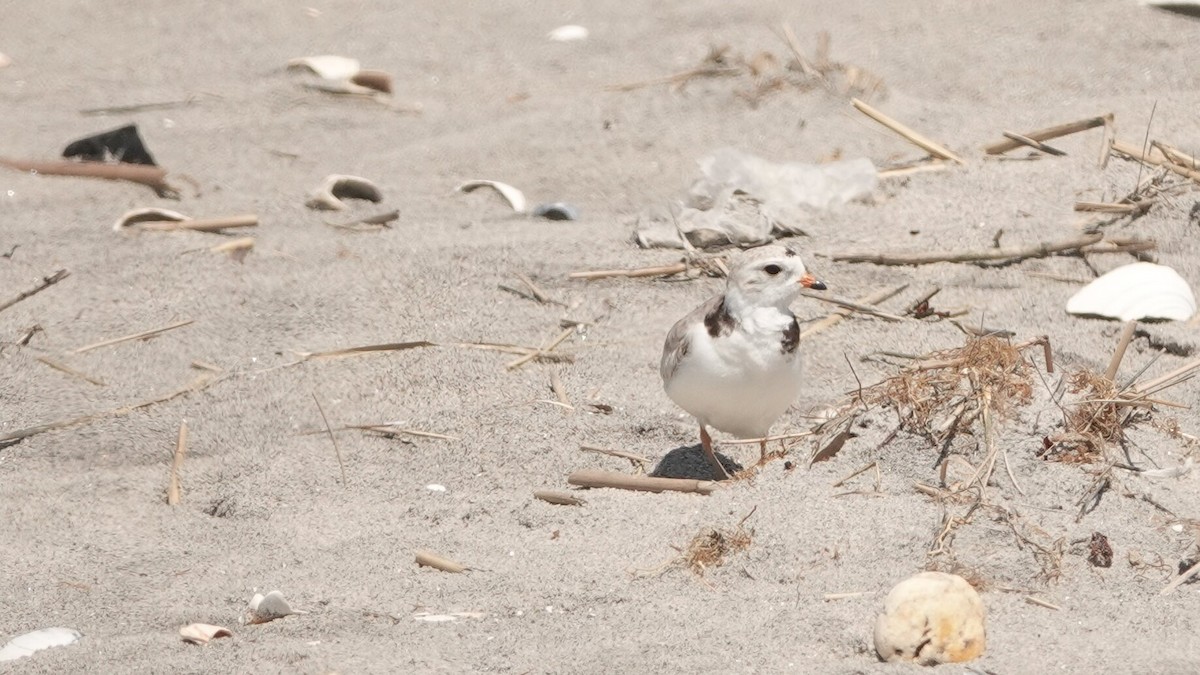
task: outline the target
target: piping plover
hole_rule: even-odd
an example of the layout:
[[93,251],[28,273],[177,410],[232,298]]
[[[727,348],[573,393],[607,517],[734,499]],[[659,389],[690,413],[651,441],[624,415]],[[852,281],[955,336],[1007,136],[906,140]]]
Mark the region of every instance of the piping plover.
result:
[[[679,320],[667,335],[659,368],[667,396],[698,420],[704,454],[719,479],[730,477],[714,453],[708,426],[741,438],[762,438],[794,401],[801,387],[801,360],[798,352],[799,324],[788,306],[804,288],[824,290],[827,286],[808,273],[798,254],[785,246],[771,245],[746,250],[732,260],[726,289]],[[766,456],[766,441],[760,443],[763,460]]]

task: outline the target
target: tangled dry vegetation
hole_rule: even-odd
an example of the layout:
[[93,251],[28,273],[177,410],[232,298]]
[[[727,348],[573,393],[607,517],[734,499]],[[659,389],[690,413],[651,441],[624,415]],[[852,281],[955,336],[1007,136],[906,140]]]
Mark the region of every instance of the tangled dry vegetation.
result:
[[[1053,376],[1055,369],[1049,339],[1045,336],[1018,343],[997,335],[968,335],[963,346],[928,354],[874,385],[859,388],[835,416],[811,429],[816,439],[815,461],[831,446],[839,447],[859,419],[883,412],[895,416],[893,430],[880,445],[881,449],[902,432],[925,440],[937,453],[937,482],[916,484],[914,488],[936,500],[942,506],[942,516],[927,552],[926,568],[962,574],[978,586],[989,583],[984,573],[960,561],[953,544],[976,521],[984,520],[1010,533],[1015,549],[1038,564],[1038,576],[1048,581],[1060,577],[1064,555],[1071,551],[1073,542],[1052,534],[1021,512],[993,477],[1001,463],[1013,489],[1024,495],[1005,450],[997,443],[999,430],[1034,401],[1038,381],[1044,384],[1049,400],[1062,413],[1057,431],[1044,437],[1036,456],[1045,460],[1081,464],[1092,478],[1074,505],[1079,508],[1076,523],[1097,506],[1103,492],[1118,487],[1114,466],[1138,471],[1129,456],[1126,433],[1138,424],[1154,421],[1155,404],[1173,405],[1153,395],[1190,377],[1200,366],[1197,360],[1159,378],[1118,387],[1114,376],[1129,340],[1124,336],[1106,374],[1080,369],[1065,375],[1054,388],[1040,369]],[[1112,555],[1096,553],[1108,543],[1103,534],[1094,533],[1086,548],[1088,562],[1094,566],[1110,566]],[[1177,437],[1188,438],[1173,420],[1156,427]],[[1132,335],[1132,323],[1124,333]]]

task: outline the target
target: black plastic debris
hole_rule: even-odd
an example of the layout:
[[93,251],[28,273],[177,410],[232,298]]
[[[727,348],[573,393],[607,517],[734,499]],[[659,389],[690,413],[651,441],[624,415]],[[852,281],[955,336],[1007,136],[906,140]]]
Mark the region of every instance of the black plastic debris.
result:
[[63,158],[77,158],[88,161],[116,161],[125,163],[157,166],[141,138],[136,125],[132,124],[78,140],[67,145],[63,152]]

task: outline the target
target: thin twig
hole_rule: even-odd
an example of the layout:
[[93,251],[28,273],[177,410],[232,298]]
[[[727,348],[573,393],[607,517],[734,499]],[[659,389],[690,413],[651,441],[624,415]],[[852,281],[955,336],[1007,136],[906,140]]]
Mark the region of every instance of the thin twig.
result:
[[24,300],[44,290],[68,277],[71,273],[65,269],[61,269],[51,275],[45,277],[36,286],[29,290],[22,292],[12,299],[0,304],[0,311],[3,311]]
[[[852,314],[853,310],[846,308],[842,308],[835,311],[806,329],[799,334],[801,340],[836,325]],[[858,299],[854,302],[864,305],[876,305],[887,300],[907,288],[909,284],[903,284],[891,289],[885,289]]]
[[[920,265],[944,262],[973,262],[1011,260],[1020,260],[1045,257],[1068,251],[1084,252],[1087,247],[1099,244],[1105,239],[1103,233],[1094,233],[1062,241],[1046,242],[1031,246],[1019,248],[1007,248],[943,253],[889,254],[833,254],[828,256],[831,260],[844,262],[871,263],[881,265]],[[1151,242],[1134,241],[1138,244],[1147,244]]]
[[681,262],[669,265],[631,269],[624,269],[571,272],[567,277],[571,279],[594,280],[607,278],[620,277],[628,278],[668,276],[685,272],[689,266],[685,263]]
[[905,317],[881,311],[867,305],[834,297],[824,296],[820,294],[804,291],[800,294],[808,298],[836,305],[846,309],[880,318],[890,322],[895,322],[904,321]]
[[1196,562],[1183,572],[1177,576],[1165,587],[1160,592],[1159,596],[1165,596],[1174,591],[1177,587],[1181,585],[1198,572],[1200,572],[1200,562]]
[[1067,156],[1065,152],[1034,139],[1008,131],[1003,131],[1003,135],[1011,140],[1053,156]]
[[346,474],[341,452],[334,433],[329,423],[319,399],[314,391],[312,395],[323,421],[327,433],[333,445],[340,470],[343,487],[347,487],[347,481]]
[[556,368],[552,368],[550,372],[550,386],[558,401],[563,407],[562,409],[565,416],[571,415],[575,408],[571,403],[562,381],[560,371]]
[[56,370],[98,386],[106,386],[105,382],[101,380],[73,368],[65,364],[46,356],[37,356],[36,360]]
[[99,342],[75,349],[72,353],[79,354],[103,347],[110,346],[129,341],[150,338],[169,331],[192,324],[193,319],[186,319],[166,326]]
[[513,370],[518,368],[537,358],[554,350],[575,332],[574,326],[563,330],[551,343],[544,348],[540,348],[534,352],[523,356],[505,365],[507,370]]
[[585,445],[581,445],[579,449],[584,452],[599,454],[616,457],[628,460],[636,467],[643,469],[651,463],[650,459],[645,457],[621,450],[615,450]]
[[124,180],[150,186],[159,196],[178,198],[179,190],[166,181],[167,171],[157,166],[123,163],[112,163],[89,161],[50,161],[28,160],[0,157],[0,166],[5,166],[19,171],[32,172],[41,175],[50,175],[99,178],[113,180]]

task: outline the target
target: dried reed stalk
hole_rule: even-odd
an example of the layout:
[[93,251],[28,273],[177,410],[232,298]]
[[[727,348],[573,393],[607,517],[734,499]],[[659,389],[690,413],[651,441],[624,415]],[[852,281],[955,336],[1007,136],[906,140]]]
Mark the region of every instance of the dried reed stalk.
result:
[[63,280],[69,276],[70,272],[65,269],[61,269],[49,276],[44,277],[39,283],[29,290],[21,292],[13,298],[0,304],[0,311],[3,311],[24,300],[45,290],[51,286]]
[[415,561],[420,566],[430,567],[438,570],[450,573],[461,573],[473,569],[462,564],[429,551],[425,550],[418,550],[415,554]]
[[569,484],[589,488],[597,488],[608,487],[626,490],[656,492],[671,491],[693,493],[708,495],[719,488],[717,482],[688,479],[661,478],[642,476],[632,476],[620,473],[597,470],[581,470],[572,473],[568,478]]
[[190,325],[194,322],[192,319],[186,319],[163,327],[140,332],[91,344],[76,349],[71,353],[80,354],[100,348],[114,345],[129,341],[150,338],[175,329]]
[[[1033,131],[1020,135],[1024,138],[1037,142],[1049,140],[1093,128],[1112,124],[1113,115],[1109,113],[1104,115],[1071,122],[1043,129]],[[984,146],[985,153],[992,155],[1000,154],[1022,146],[1024,142],[1009,137],[1004,140]]]
[[966,164],[962,158],[942,145],[906,126],[859,99],[855,98],[851,101],[855,108],[891,130],[923,150],[938,158],[952,161],[958,164]]
[[4,166],[20,171],[49,175],[98,178],[112,180],[123,180],[150,186],[161,197],[179,198],[178,189],[166,181],[167,171],[159,167],[135,164],[85,161],[50,161],[28,160],[0,157],[0,166]]
[[182,497],[180,475],[185,454],[188,435],[188,429],[186,420],[182,420],[180,426],[170,471],[167,493],[167,503],[171,506],[175,506],[181,503]]
[[202,219],[192,219],[177,221],[139,221],[133,225],[139,229],[163,232],[185,230],[203,232],[220,232],[226,229],[253,227],[257,226],[259,222],[257,216],[253,214],[245,214],[220,218]]

